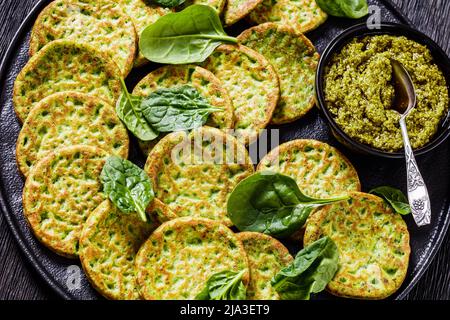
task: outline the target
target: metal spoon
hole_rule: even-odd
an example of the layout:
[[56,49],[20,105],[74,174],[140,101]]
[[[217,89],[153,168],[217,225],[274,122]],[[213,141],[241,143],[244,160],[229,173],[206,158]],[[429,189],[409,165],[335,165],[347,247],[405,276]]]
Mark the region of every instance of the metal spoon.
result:
[[414,220],[418,226],[422,226],[430,224],[431,218],[431,209],[428,191],[415,159],[408,135],[406,123],[406,118],[416,105],[417,98],[415,93],[415,89],[409,73],[399,61],[392,59],[391,62],[393,73],[395,92],[395,99],[393,109],[401,114],[400,125],[404,144],[407,173],[408,198]]

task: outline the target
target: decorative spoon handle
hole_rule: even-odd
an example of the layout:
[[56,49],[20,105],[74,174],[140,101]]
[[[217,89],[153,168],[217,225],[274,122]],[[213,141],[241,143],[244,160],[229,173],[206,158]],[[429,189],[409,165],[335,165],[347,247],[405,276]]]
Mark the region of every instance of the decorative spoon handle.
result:
[[418,226],[424,226],[430,224],[431,220],[431,205],[427,188],[418,167],[409,139],[406,124],[405,117],[402,117],[400,121],[400,125],[404,143],[405,149],[407,176],[408,198],[414,220]]

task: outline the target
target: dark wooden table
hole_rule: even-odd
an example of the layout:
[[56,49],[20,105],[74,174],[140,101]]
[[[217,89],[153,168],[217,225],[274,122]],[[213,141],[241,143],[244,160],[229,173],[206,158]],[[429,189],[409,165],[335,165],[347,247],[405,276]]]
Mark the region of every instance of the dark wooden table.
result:
[[[2,215],[0,213],[0,299],[31,299],[35,300],[46,299],[54,299],[58,298],[53,292],[40,278],[28,264],[16,244]],[[421,31],[427,34],[441,45],[446,52],[450,55],[450,1],[446,0],[393,0]],[[450,231],[445,238],[444,243],[432,264],[422,279],[409,295],[409,299],[418,300],[435,300],[450,299]],[[39,0],[0,0],[0,58],[4,55],[6,49],[19,26],[28,13]]]

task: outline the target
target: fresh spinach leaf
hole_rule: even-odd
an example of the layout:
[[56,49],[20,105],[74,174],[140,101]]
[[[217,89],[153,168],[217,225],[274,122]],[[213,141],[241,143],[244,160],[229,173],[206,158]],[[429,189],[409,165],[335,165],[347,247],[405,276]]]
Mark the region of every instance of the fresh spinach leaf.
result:
[[136,212],[145,223],[147,221],[146,210],[149,204],[155,197],[151,181],[147,174],[139,167],[127,160],[115,156],[111,156],[107,160],[103,168],[101,175],[101,180],[103,184],[103,191],[117,207],[122,213],[132,213]]
[[128,129],[131,132],[139,139],[142,141],[152,141],[158,137],[159,133],[152,128],[147,122],[142,114],[141,105],[143,98],[141,97],[132,95],[129,93],[125,83],[122,78],[121,82],[122,86],[122,93],[116,105],[116,112],[118,116]]
[[333,16],[339,17],[343,17],[357,19],[361,18],[365,16],[369,13],[368,10],[368,5],[367,0],[315,0],[320,8],[327,13]]
[[167,7],[170,8],[177,7],[187,1],[185,0],[152,0],[152,2],[163,7]]
[[223,28],[219,17],[217,13],[212,7],[203,5],[192,5],[180,12],[176,13],[170,13],[163,16],[144,30],[140,38],[140,49],[142,53],[148,60],[159,63],[174,64],[181,64],[202,62],[221,44],[225,42],[237,43],[237,39],[229,36],[228,37]]
[[393,209],[397,213],[403,215],[407,215],[411,213],[411,209],[408,200],[401,190],[392,187],[386,186],[382,186],[374,189],[369,192],[371,194],[377,195],[385,200]]
[[323,291],[327,285],[334,277],[338,269],[339,259],[339,255],[338,250],[334,242],[328,237],[323,237],[305,248],[298,253],[292,263],[280,271],[272,279],[271,284],[283,300],[309,300],[312,293],[317,293]]
[[152,127],[160,132],[170,132],[195,129],[204,125],[207,121],[209,115],[214,112],[221,111],[222,109],[211,106],[207,100],[192,86],[185,85],[178,87],[160,89],[152,93],[142,101],[142,111],[145,118]]
[[238,184],[230,196],[228,203],[228,215],[236,227],[241,231],[251,231],[265,233],[280,238],[288,237],[300,229],[305,223],[311,212],[320,206],[329,204],[340,201],[347,200],[348,196],[329,199],[319,199],[308,197],[300,191],[295,181],[291,178],[282,174],[266,171],[257,173],[245,179]]
[[246,288],[242,281],[242,278],[246,272],[246,270],[242,270],[241,272],[225,271],[217,273],[210,277],[207,282],[204,289],[196,296],[196,300],[242,300],[246,299]]

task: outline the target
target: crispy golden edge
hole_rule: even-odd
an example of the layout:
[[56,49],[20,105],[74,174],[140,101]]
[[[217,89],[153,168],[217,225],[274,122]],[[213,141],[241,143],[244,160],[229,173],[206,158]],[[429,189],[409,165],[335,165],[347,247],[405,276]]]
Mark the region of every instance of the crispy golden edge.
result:
[[211,82],[215,91],[219,92],[226,102],[226,109],[227,113],[231,114],[231,121],[226,125],[226,129],[232,129],[234,126],[235,121],[234,108],[233,104],[228,92],[223,86],[222,82],[211,72],[210,71],[198,66],[196,66],[195,71],[202,75],[205,79]]
[[28,54],[30,59],[37,51],[38,53],[38,45],[39,47],[38,40],[38,36],[39,31],[38,31],[40,26],[37,22],[41,20],[50,6],[53,4],[51,3],[45,7],[40,13],[36,19],[31,30],[31,33],[29,43],[29,47]]
[[224,17],[225,23],[226,26],[230,26],[234,24],[240,20],[244,18],[254,10],[257,6],[263,2],[263,0],[249,0],[242,6],[235,8],[234,9],[234,5],[233,0],[228,0],[226,6]]
[[[56,246],[52,246],[34,229],[34,225],[35,217],[30,213],[28,208],[27,203],[32,202],[33,198],[40,196],[38,195],[30,194],[26,192],[28,190],[31,183],[31,180],[34,174],[38,174],[44,170],[44,168],[49,166],[50,162],[59,155],[66,154],[70,154],[78,151],[83,153],[84,152],[88,152],[94,154],[103,155],[107,158],[107,153],[103,150],[99,148],[91,146],[80,145],[73,146],[57,149],[39,161],[32,169],[25,183],[22,196],[23,208],[23,213],[25,217],[30,228],[37,239],[48,248],[52,251],[56,253],[61,256],[72,259],[77,259],[79,256],[76,254],[70,254],[60,249]],[[29,201],[29,196],[31,198]]]
[[157,222],[161,224],[175,219],[179,217],[167,206],[161,201],[159,199],[155,198],[150,204],[148,208],[146,210],[147,214],[151,217],[153,222]]
[[181,142],[185,137],[183,132],[174,132],[167,135],[157,143],[155,147],[151,150],[146,162],[144,169],[148,175],[151,179],[154,187],[157,186],[156,181],[157,176],[160,169],[163,165],[160,155],[167,154],[172,148],[172,141],[177,141]]
[[[411,250],[409,243],[410,243],[410,235],[405,222],[399,227],[401,231],[406,237],[406,241],[404,241],[405,246],[403,248],[407,256],[402,276],[398,278],[400,280],[395,282],[396,286],[389,291],[386,291],[383,295],[377,296],[374,295],[370,296],[363,296],[360,290],[348,290],[354,293],[353,295],[345,295],[340,292],[339,287],[333,291],[328,285],[326,290],[335,296],[346,298],[370,300],[382,300],[394,294],[401,286],[406,278]],[[303,242],[305,247],[310,244],[319,239],[322,235],[319,229],[317,227],[313,233],[310,228],[306,227],[306,230]],[[320,221],[327,215],[326,207],[318,210],[308,218],[306,225],[320,225]],[[384,200],[377,196],[360,192],[349,192],[349,196],[353,198],[365,198],[377,202],[381,205],[384,205]],[[384,214],[397,214],[390,209]]]
[[[262,67],[267,69],[270,75],[270,79],[274,79],[277,84],[275,88],[269,93],[267,105],[265,111],[268,116],[265,122],[264,122],[256,129],[260,130],[266,128],[270,123],[274,112],[279,100],[280,96],[280,88],[278,75],[273,67],[270,63],[265,57],[254,50],[245,46],[239,44],[235,45],[229,45],[225,44],[220,46],[215,50],[226,54],[234,52],[236,50],[240,51],[241,53],[251,57],[254,60]],[[257,140],[259,136],[259,132],[258,135],[252,136],[251,137],[245,136],[245,144],[247,146]]]
[[135,260],[137,273],[138,285],[142,297],[147,300],[156,300],[156,297],[146,295],[141,288],[145,286],[145,280],[144,282],[145,275],[142,271],[141,261],[145,264],[147,259],[145,257],[148,245],[153,241],[161,242],[164,237],[164,233],[167,228],[170,228],[176,231],[182,229],[200,224],[204,224],[207,228],[212,229],[216,232],[220,233],[223,238],[234,239],[242,254],[241,256],[247,263],[247,270],[242,279],[245,286],[248,286],[250,279],[250,273],[248,263],[248,259],[244,247],[242,243],[231,230],[220,222],[204,218],[184,217],[169,221],[163,224],[157,229],[153,233],[140,249]]
[[274,149],[265,156],[260,162],[257,167],[256,171],[263,171],[266,169],[262,167],[266,161],[271,163],[277,160],[278,156],[294,148],[301,148],[310,145],[316,147],[320,145],[329,148],[339,156],[347,165],[349,169],[350,173],[357,181],[357,191],[361,191],[361,183],[357,172],[353,165],[346,156],[342,154],[339,150],[334,147],[323,142],[311,139],[298,139],[285,143]]
[[[44,37],[42,33],[43,29],[41,26],[43,23],[42,21],[49,11],[53,10],[53,7],[57,5],[58,1],[53,1],[48,5],[44,8],[38,16],[34,24],[31,32],[29,48],[29,56],[31,57],[35,55],[39,50],[38,49],[39,45]],[[122,76],[125,77],[130,73],[134,66],[135,59],[139,51],[138,48],[138,35],[135,27],[133,23],[134,46],[129,48],[130,49],[130,53],[126,62],[126,68],[123,72]],[[110,10],[117,12],[122,16],[122,19],[130,19],[127,15],[114,8],[110,8]],[[109,61],[113,59],[108,56]],[[44,41],[42,42],[48,44],[49,42]]]
[[[112,110],[111,114],[117,118],[117,123],[122,124],[121,120],[117,116],[113,107],[106,101],[102,99],[95,96],[90,95],[79,92],[72,91],[62,92],[56,93],[45,98],[35,105],[31,110],[28,116],[23,125],[18,137],[16,144],[16,162],[20,172],[24,178],[29,174],[29,168],[22,165],[22,161],[19,160],[25,157],[22,151],[21,143],[24,139],[24,136],[29,133],[30,127],[34,121],[36,115],[45,107],[48,102],[57,97],[63,96],[68,97],[74,97],[88,101],[88,100],[95,104],[100,102],[104,104]],[[124,140],[124,148],[125,148],[123,156],[124,158],[128,158],[128,155],[130,147],[130,142],[128,138],[125,143]],[[128,132],[124,126],[124,136],[128,137]]]
[[[244,42],[251,36],[253,32],[262,34],[268,30],[274,29],[278,32],[287,33],[291,34],[294,37],[301,39],[311,51],[315,53],[320,56],[312,42],[303,34],[297,31],[290,26],[277,24],[272,22],[268,22],[263,24],[258,25],[243,31],[237,38],[240,43]],[[289,123],[294,122],[305,116],[315,105],[316,100],[314,96],[311,99],[310,104],[303,112],[296,115],[297,116],[287,118],[287,117],[278,120],[273,118],[270,123],[276,125],[280,125]],[[280,79],[280,77],[275,67],[274,68],[276,73]]]
[[104,53],[96,49],[88,44],[82,44],[62,39],[53,41],[48,44],[32,57],[30,59],[23,69],[20,72],[16,78],[13,89],[13,100],[14,110],[19,121],[22,123],[27,119],[22,119],[18,112],[16,107],[18,104],[17,97],[18,97],[17,93],[19,89],[19,84],[30,69],[34,69],[36,65],[38,65],[41,58],[50,52],[51,52],[54,46],[63,45],[68,45],[72,46],[81,47],[90,51],[94,55],[104,61],[104,65],[108,74],[113,76],[111,80],[116,80],[116,84],[111,93],[115,96],[115,100],[117,100],[122,90],[119,80],[121,77],[119,70],[116,64]]

